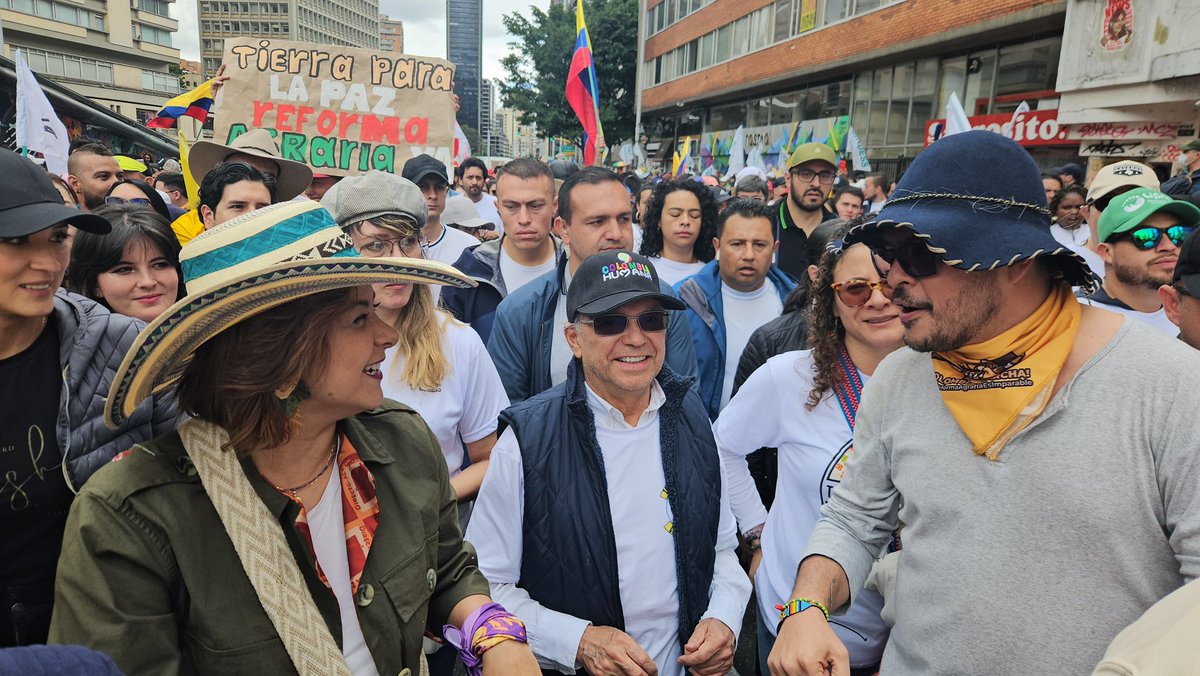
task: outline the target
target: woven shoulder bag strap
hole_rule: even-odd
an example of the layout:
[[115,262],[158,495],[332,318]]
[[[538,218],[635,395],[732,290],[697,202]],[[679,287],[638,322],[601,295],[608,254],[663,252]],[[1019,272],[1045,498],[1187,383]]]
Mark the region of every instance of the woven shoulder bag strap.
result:
[[215,507],[262,605],[279,634],[292,662],[300,676],[352,676],[344,658],[308,590],[279,523],[270,513],[251,485],[234,453],[221,450],[229,435],[221,428],[208,422],[192,419],[180,426],[179,433],[212,503]]

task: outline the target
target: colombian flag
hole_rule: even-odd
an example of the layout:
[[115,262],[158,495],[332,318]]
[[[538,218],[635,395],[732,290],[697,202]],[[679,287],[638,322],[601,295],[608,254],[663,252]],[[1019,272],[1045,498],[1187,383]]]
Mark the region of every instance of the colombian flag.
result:
[[155,117],[147,121],[146,126],[152,128],[169,128],[175,125],[175,121],[182,116],[192,117],[203,124],[206,120],[213,101],[212,86],[214,80],[210,80],[191,91],[180,95],[168,101]]
[[584,166],[590,166],[595,163],[598,140],[604,136],[599,116],[599,104],[598,89],[592,53],[592,48],[584,17],[583,0],[577,0],[576,7],[577,39],[566,85],[566,98],[584,128]]

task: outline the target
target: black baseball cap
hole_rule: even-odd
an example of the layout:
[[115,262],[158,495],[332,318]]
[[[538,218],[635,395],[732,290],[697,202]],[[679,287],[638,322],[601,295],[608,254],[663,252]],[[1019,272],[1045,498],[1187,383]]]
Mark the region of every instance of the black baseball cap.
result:
[[608,251],[596,254],[586,259],[573,275],[567,295],[566,308],[568,321],[574,321],[578,315],[597,315],[607,313],[631,302],[646,299],[657,300],[667,310],[684,310],[686,305],[672,295],[662,292],[657,272],[652,264],[646,257],[627,251]]
[[23,237],[63,223],[73,225],[81,230],[101,234],[110,232],[111,224],[105,218],[64,205],[62,196],[52,182],[45,170],[28,159],[6,149],[0,149],[0,174],[6,177],[6,189],[0,192],[0,238]]
[[1189,296],[1200,298],[1200,229],[1192,232],[1182,243],[1172,278],[1172,284],[1182,286]]
[[427,154],[422,154],[414,157],[405,162],[402,171],[402,177],[417,185],[428,176],[434,175],[447,184],[450,183],[445,164]]

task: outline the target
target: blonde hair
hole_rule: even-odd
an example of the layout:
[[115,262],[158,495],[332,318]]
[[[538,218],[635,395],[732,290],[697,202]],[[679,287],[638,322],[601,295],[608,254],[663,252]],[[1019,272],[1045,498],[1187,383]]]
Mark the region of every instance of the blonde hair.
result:
[[[449,314],[435,307],[430,287],[424,284],[414,284],[410,298],[393,325],[400,335],[396,344],[397,354],[405,356],[404,367],[400,379],[415,390],[428,391],[438,391],[450,368],[450,363],[443,348],[446,321],[455,321]],[[389,376],[393,375],[397,363],[394,359]]]

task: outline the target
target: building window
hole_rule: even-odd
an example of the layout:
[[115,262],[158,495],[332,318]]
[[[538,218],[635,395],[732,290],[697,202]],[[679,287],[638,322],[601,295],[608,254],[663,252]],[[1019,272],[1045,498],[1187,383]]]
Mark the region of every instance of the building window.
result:
[[164,0],[131,0],[131,5],[136,9],[160,16],[169,17],[169,11],[170,3]]
[[177,77],[169,73],[165,73],[147,70],[142,70],[142,83],[144,89],[175,94],[179,93],[181,89],[179,81]]
[[17,12],[34,15],[63,23],[99,30],[104,30],[102,15],[96,15],[86,9],[69,4],[62,4],[48,0],[0,0],[0,6]]
[[48,52],[32,48],[22,48],[31,70],[43,75],[76,79],[98,83],[113,84],[113,68],[112,64],[75,56]]
[[138,23],[133,23],[134,39],[168,47],[172,47],[171,32],[160,28]]

